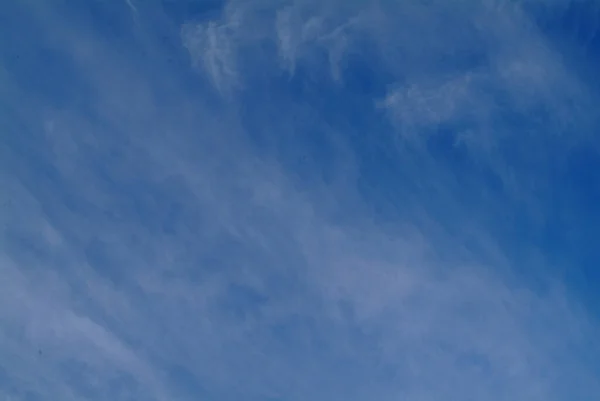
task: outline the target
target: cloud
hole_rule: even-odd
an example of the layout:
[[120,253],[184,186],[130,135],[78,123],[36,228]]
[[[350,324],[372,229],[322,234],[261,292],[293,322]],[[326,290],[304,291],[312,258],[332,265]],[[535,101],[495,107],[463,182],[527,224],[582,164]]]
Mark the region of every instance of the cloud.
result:
[[231,31],[235,28],[229,25],[235,22],[224,23],[220,22],[211,21],[205,24],[186,25],[182,29],[182,36],[184,44],[189,50],[194,65],[206,72],[217,89],[221,91],[226,90],[231,86],[236,84],[237,78],[237,67],[235,59],[235,50]]
[[[2,81],[11,84],[2,97],[6,135],[1,138],[0,341],[0,396],[12,399],[232,399],[423,400],[561,400],[588,399],[598,392],[595,339],[599,325],[582,296],[560,280],[560,266],[549,262],[557,251],[540,245],[537,235],[549,220],[552,168],[562,168],[572,149],[588,144],[596,96],[567,66],[518,5],[432,2],[428,4],[313,2],[230,2],[219,13],[198,6],[179,21],[171,3],[136,4],[136,24],[120,16],[131,11],[112,4],[99,5],[96,17],[66,6],[14,5],[8,10],[19,22],[11,28],[21,49],[35,49],[28,58],[2,58]],[[74,73],[50,76],[52,69]],[[7,54],[10,43],[4,40],[0,48]]]

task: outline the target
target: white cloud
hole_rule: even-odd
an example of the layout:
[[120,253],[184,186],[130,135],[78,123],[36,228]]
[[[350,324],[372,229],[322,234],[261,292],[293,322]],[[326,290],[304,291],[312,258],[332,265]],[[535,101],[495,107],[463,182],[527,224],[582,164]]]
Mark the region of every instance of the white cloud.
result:
[[186,45],[190,50],[194,63],[204,69],[219,90],[235,83],[237,66],[236,68],[234,57],[234,52],[231,48],[232,45],[228,37],[227,28],[214,22],[209,22],[206,26],[198,25],[183,30],[182,35]]

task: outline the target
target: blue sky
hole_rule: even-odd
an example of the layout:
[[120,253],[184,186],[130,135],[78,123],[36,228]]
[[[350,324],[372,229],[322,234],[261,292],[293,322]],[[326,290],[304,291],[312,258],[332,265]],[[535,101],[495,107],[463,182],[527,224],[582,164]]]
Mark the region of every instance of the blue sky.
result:
[[0,5],[0,400],[244,400],[571,401],[600,399],[600,247],[600,114],[600,4],[595,1],[469,1],[217,0],[21,1]]

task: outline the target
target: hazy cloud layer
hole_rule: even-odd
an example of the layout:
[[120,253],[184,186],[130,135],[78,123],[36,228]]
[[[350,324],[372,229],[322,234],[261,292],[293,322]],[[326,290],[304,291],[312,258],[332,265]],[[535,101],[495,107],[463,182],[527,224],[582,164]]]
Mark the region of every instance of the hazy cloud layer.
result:
[[[598,86],[589,80],[595,58],[569,49],[597,46],[594,28],[559,39],[551,23],[569,12],[563,3],[486,1],[482,2],[232,1],[226,3],[185,0],[102,2],[92,0],[75,4],[25,1],[0,6],[0,128],[0,400],[235,400],[592,400],[600,394],[598,299],[594,295],[598,255],[592,242],[600,220],[594,201],[600,194],[593,171],[598,162]],[[586,13],[600,13],[591,3]]]

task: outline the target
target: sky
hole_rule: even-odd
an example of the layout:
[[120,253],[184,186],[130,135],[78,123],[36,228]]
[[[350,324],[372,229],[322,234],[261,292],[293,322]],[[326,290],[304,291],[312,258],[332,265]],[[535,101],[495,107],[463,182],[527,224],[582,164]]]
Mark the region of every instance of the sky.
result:
[[36,400],[261,401],[600,401],[600,194],[600,3],[595,0],[143,0],[18,0],[0,4],[0,401]]

